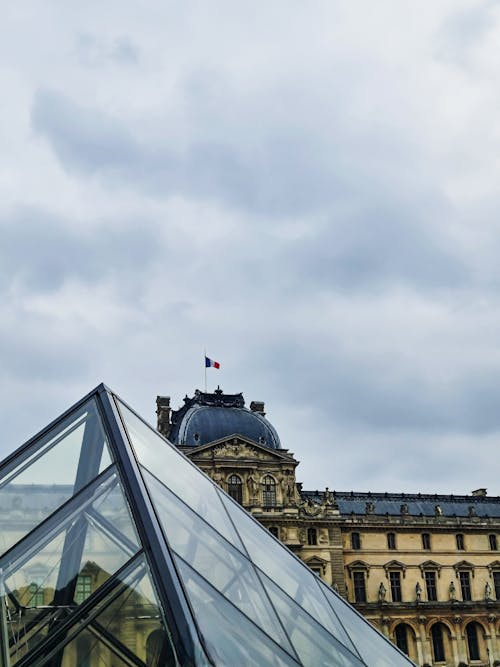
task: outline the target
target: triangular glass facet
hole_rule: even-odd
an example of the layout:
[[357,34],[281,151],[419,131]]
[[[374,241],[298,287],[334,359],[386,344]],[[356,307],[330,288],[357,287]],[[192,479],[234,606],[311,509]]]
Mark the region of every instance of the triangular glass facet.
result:
[[[4,524],[9,529],[0,531],[0,553],[6,551],[22,538],[33,528],[69,499],[77,491],[90,481],[111,462],[107,445],[107,441],[95,401],[91,399],[56,426],[35,440],[0,472],[0,518],[8,515],[9,521]],[[15,516],[18,520],[12,521]]]

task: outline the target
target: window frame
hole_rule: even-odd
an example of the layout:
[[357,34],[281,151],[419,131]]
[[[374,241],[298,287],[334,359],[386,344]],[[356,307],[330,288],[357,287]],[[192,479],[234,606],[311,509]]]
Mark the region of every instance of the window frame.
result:
[[460,586],[462,601],[472,601],[471,573],[467,570],[460,570],[458,573],[458,577]]
[[266,474],[262,479],[262,500],[264,508],[273,508],[277,506],[276,487],[276,481],[272,475]]
[[238,504],[243,505],[243,483],[241,477],[235,473],[231,473],[227,479],[227,485],[228,493]]
[[391,598],[392,602],[402,602],[402,586],[401,582],[402,578],[401,571],[399,570],[389,570],[388,574],[391,593]]
[[422,549],[425,550],[431,550],[431,534],[429,533],[423,533],[421,534],[422,542]]
[[[430,632],[431,636],[432,654],[434,662],[446,662],[446,657],[444,644],[443,631],[443,624],[439,621],[432,625]],[[437,635],[437,631],[439,631],[439,635]]]
[[402,622],[395,627],[394,632],[394,640],[396,644],[400,651],[409,656],[408,628],[406,623]]
[[367,597],[366,574],[364,570],[357,569],[352,571],[353,586],[354,602],[359,603],[367,603]]
[[471,621],[466,625],[465,630],[465,636],[467,647],[468,656],[470,661],[476,660],[477,661],[481,660],[480,653],[478,633],[478,625],[475,621]]
[[307,542],[308,546],[316,546],[318,543],[318,539],[317,528],[315,527],[310,527],[308,528],[307,529]]
[[433,602],[438,600],[437,589],[437,578],[436,571],[432,570],[425,570],[424,573],[424,579],[426,591],[427,601]]
[[360,550],[361,548],[361,534],[357,531],[353,531],[350,533],[350,537],[351,549],[354,550]]

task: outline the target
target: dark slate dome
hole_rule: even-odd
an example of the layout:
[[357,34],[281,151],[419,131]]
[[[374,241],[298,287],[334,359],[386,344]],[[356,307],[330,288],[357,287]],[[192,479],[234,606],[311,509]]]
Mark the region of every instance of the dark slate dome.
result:
[[172,412],[172,427],[168,438],[175,444],[181,446],[199,446],[235,434],[243,436],[271,449],[281,449],[280,441],[276,430],[264,416],[262,403],[251,403],[251,409],[246,408],[242,394],[224,394],[219,388],[213,393],[206,393],[196,390],[194,397],[184,399],[185,404],[180,410]]

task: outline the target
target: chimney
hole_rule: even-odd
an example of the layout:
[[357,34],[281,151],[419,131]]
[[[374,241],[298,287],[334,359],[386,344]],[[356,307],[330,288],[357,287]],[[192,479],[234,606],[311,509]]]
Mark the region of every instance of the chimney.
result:
[[471,492],[472,496],[481,497],[486,497],[487,493],[487,489],[485,488],[480,488],[475,490],[474,490]]
[[168,439],[171,427],[170,415],[171,417],[170,396],[157,396],[156,402],[157,408],[156,412],[157,416],[157,430],[165,437]]
[[264,410],[265,406],[264,402],[260,401],[252,401],[250,404],[250,409],[251,411],[259,414],[264,417],[266,413],[265,412]]

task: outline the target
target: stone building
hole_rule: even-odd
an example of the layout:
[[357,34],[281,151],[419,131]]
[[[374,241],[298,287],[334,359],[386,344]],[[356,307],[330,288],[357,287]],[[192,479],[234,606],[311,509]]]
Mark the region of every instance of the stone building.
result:
[[172,410],[169,397],[157,397],[158,430],[175,444],[195,463],[315,571],[321,578],[355,605],[357,609],[419,665],[486,666],[500,665],[500,498],[489,498],[484,488],[463,496],[391,494],[303,490],[296,479],[297,458],[282,446],[277,432],[265,416],[264,402],[254,401],[246,408],[242,394],[225,394],[219,389],[212,393],[197,392],[178,410]]

